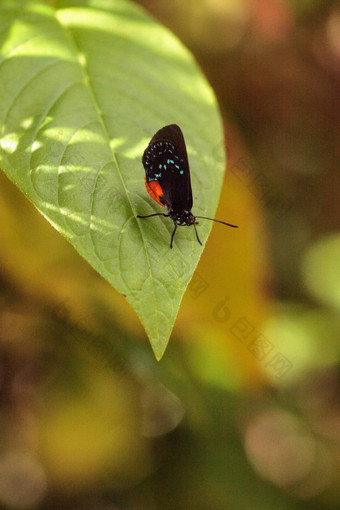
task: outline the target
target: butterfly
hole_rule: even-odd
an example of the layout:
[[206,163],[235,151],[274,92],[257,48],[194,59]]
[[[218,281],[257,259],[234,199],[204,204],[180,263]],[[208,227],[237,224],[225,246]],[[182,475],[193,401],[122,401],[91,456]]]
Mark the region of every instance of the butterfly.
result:
[[150,196],[160,205],[167,208],[167,214],[163,213],[156,213],[144,216],[138,215],[137,218],[147,218],[162,215],[171,219],[174,223],[174,229],[171,236],[170,247],[173,248],[173,242],[176,231],[179,226],[194,226],[196,236],[198,243],[202,245],[196,227],[198,223],[195,219],[206,219],[235,228],[238,226],[211,218],[200,216],[194,216],[191,211],[193,203],[189,164],[184,136],[179,126],[175,124],[171,124],[164,127],[157,131],[152,138],[144,152],[142,161],[145,171],[145,183],[146,189]]

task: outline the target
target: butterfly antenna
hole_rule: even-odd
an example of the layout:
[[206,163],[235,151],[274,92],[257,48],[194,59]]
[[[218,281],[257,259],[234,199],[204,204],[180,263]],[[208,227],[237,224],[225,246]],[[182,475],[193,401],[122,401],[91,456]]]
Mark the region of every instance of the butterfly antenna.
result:
[[196,218],[205,219],[216,222],[229,226],[233,228],[239,228],[237,227],[239,226],[235,225],[229,223],[214,219],[206,217],[199,216],[195,216]]

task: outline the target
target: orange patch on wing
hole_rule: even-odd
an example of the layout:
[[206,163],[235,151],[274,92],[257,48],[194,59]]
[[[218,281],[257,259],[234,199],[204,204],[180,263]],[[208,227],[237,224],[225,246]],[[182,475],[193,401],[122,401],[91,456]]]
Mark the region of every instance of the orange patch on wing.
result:
[[149,194],[156,202],[162,206],[164,206],[164,204],[160,202],[160,197],[162,197],[163,193],[162,189],[160,185],[157,181],[152,181],[148,182],[145,176],[145,183],[146,189]]

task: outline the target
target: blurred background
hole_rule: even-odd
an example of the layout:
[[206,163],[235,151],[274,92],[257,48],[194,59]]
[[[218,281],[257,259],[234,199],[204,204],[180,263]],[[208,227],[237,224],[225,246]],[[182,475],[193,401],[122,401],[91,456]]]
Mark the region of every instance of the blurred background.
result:
[[7,509],[67,509],[130,510],[186,509],[205,510],[340,509],[340,176],[339,169],[340,119],[340,3],[332,0],[142,0],[138,2],[162,23],[170,28],[194,54],[217,94],[224,120],[228,167],[216,217],[241,226],[236,232],[216,225],[185,296],[168,349],[160,363],[156,362],[142,327],[131,308],[32,207],[1,172],[0,185],[0,507]]

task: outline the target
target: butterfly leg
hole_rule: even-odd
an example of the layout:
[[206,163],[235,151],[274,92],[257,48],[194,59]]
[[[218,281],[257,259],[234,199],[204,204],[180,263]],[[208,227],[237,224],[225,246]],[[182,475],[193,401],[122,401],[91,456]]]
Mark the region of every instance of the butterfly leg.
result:
[[173,246],[173,239],[178,226],[176,222],[175,225],[171,238],[170,248],[174,247]]
[[199,244],[202,245],[201,241],[200,241],[196,227],[196,225],[194,222],[193,224],[195,231],[196,237]]
[[139,215],[135,216],[138,218],[147,218],[155,216],[163,215],[165,217],[169,217],[169,215],[168,214],[160,213],[156,213],[152,214],[143,216]]

